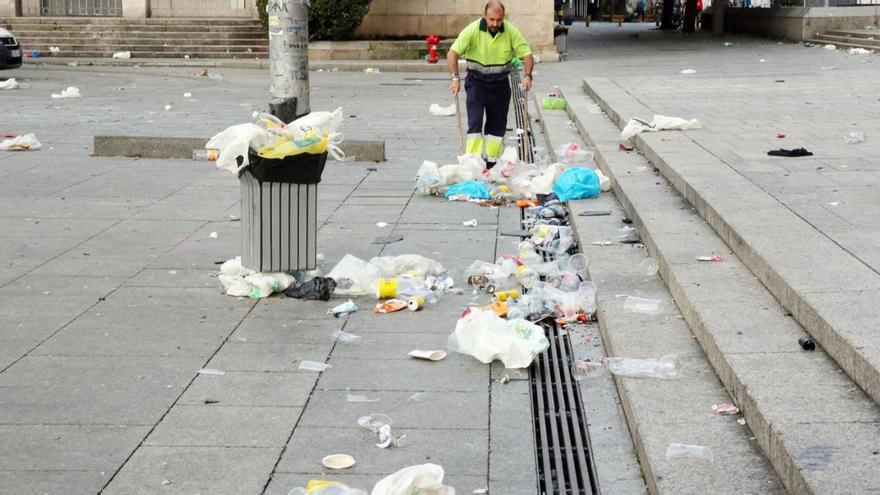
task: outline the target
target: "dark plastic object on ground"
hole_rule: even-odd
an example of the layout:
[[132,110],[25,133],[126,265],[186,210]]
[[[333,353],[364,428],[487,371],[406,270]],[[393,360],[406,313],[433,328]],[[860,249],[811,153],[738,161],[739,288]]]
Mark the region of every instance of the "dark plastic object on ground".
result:
[[804,148],[798,148],[790,150],[782,149],[769,151],[766,153],[770,156],[795,157],[813,156],[813,153],[808,151]]
[[289,183],[300,184],[320,184],[322,174],[327,158],[327,153],[315,154],[304,153],[279,159],[269,159],[261,157],[252,150],[249,150],[249,160],[250,164],[247,168],[256,179],[261,182]]
[[808,336],[802,336],[798,341],[799,345],[806,351],[811,351],[815,350],[815,344],[812,339]]
[[334,279],[327,277],[316,277],[295,287],[290,287],[284,291],[285,295],[292,298],[327,301],[331,298],[332,294],[335,289],[337,284]]
[[401,235],[396,234],[394,235],[384,236],[375,238],[372,242],[372,244],[379,244],[379,245],[395,243],[403,240],[405,238]]

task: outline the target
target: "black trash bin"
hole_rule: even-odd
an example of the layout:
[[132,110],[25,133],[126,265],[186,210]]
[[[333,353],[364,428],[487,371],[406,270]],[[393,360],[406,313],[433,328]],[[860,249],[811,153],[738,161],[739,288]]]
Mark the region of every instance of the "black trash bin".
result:
[[318,187],[328,154],[301,154],[279,159],[265,159],[250,150],[249,165],[239,175],[241,190],[242,266],[260,272],[282,272],[312,270],[316,269],[317,247],[317,207]]

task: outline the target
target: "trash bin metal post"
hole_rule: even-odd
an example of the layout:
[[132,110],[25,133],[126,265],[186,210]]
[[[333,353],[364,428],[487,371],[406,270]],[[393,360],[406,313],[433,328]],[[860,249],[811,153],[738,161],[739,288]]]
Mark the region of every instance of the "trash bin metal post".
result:
[[267,5],[269,46],[269,63],[271,79],[271,99],[269,103],[270,112],[284,122],[290,122],[310,112],[308,66],[309,68],[308,47],[308,0],[269,0]]

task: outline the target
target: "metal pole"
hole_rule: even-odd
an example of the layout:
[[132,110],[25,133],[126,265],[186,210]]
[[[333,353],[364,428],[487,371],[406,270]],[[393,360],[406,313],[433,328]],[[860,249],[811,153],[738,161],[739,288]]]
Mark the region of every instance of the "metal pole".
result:
[[269,61],[271,80],[271,99],[269,103],[270,112],[283,121],[288,123],[310,112],[309,98],[308,17],[308,0],[269,0],[267,7],[269,39]]

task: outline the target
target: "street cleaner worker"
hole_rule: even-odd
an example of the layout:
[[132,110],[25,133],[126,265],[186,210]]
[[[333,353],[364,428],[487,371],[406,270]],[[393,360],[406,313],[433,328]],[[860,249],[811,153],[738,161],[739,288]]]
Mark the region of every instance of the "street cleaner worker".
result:
[[505,7],[500,1],[490,0],[485,7],[483,17],[465,27],[460,33],[447,55],[448,67],[452,75],[451,92],[457,96],[461,88],[458,66],[459,57],[465,57],[467,64],[467,74],[465,84],[468,127],[465,153],[483,156],[484,142],[487,167],[492,168],[502,151],[511,95],[509,75],[513,67],[512,61],[518,59],[524,62],[525,74],[522,87],[527,91],[531,88],[534,62],[529,45],[517,27],[505,19]]

